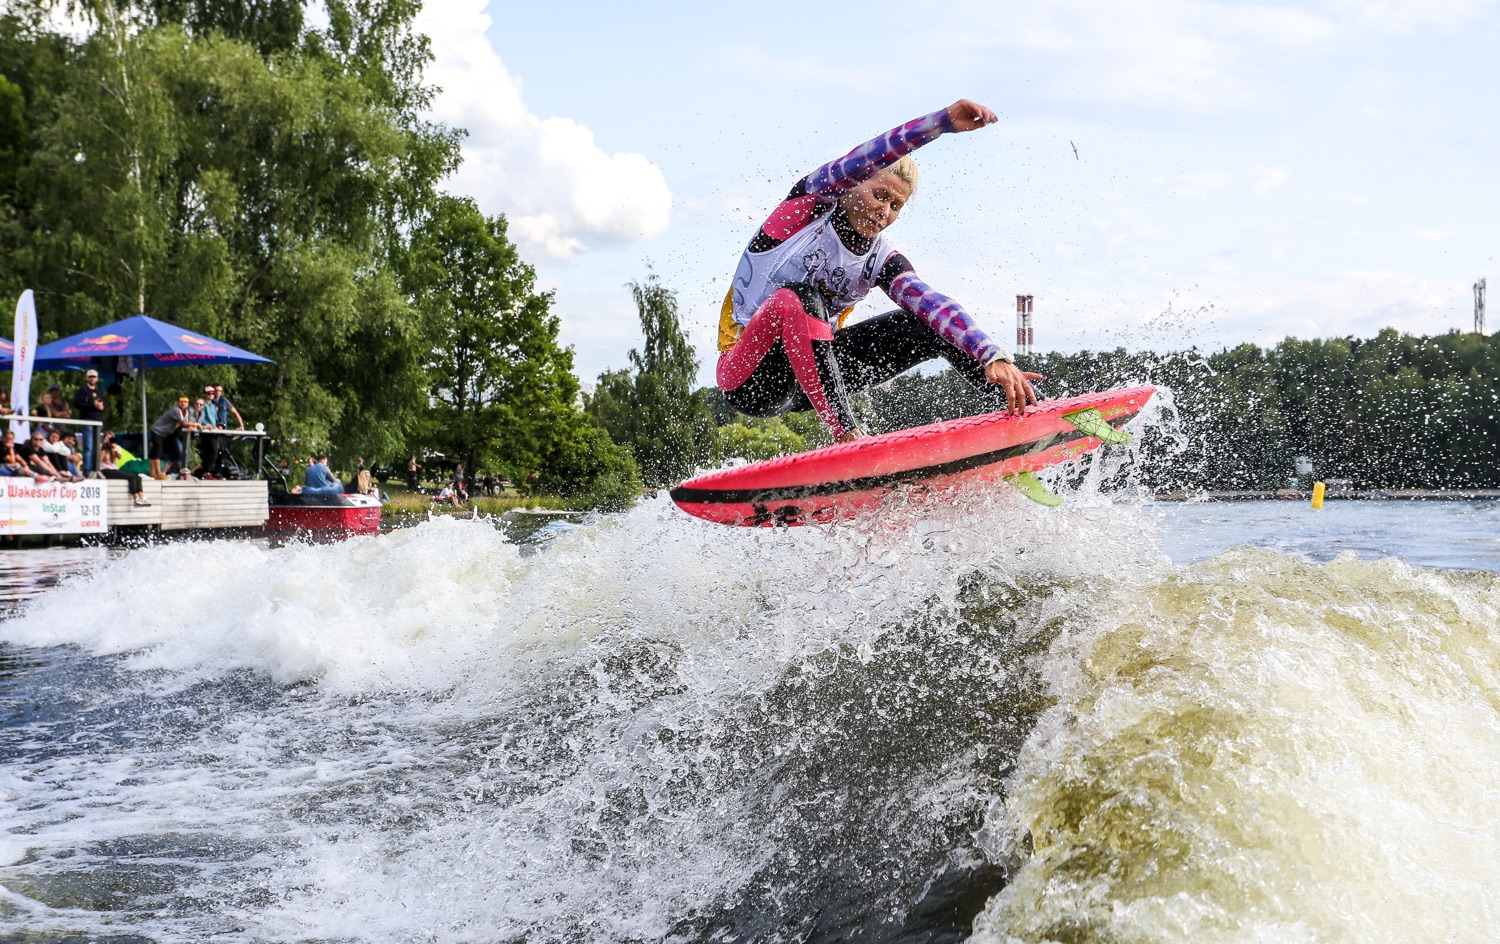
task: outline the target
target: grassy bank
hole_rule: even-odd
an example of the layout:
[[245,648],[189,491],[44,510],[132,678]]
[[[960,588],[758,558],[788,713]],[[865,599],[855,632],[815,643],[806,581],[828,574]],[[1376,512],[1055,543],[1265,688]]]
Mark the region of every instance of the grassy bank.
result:
[[586,510],[586,503],[549,495],[528,495],[509,490],[499,496],[477,498],[457,508],[451,505],[436,505],[431,500],[431,494],[411,492],[393,482],[384,488],[391,499],[382,506],[382,521],[387,524],[406,523],[426,518],[430,514],[457,515],[467,517],[474,515],[497,515],[516,510]]

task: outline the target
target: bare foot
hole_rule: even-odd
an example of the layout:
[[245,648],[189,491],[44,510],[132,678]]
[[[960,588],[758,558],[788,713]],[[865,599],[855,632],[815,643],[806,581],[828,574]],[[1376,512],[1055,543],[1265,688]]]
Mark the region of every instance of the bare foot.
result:
[[837,444],[847,443],[867,436],[864,432],[856,428],[852,428],[847,430],[836,439]]

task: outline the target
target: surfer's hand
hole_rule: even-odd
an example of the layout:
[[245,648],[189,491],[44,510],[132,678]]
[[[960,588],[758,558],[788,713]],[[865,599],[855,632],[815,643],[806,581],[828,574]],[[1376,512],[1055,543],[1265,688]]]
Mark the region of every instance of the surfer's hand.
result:
[[1037,396],[1030,381],[1046,379],[1043,375],[1030,372],[1024,372],[1008,361],[996,360],[985,367],[985,376],[988,381],[999,384],[1005,392],[1008,412],[1019,414],[1024,412],[1025,405],[1037,403]]
[[991,110],[970,100],[962,99],[949,106],[947,112],[956,132],[965,132],[975,130],[997,122],[999,117]]

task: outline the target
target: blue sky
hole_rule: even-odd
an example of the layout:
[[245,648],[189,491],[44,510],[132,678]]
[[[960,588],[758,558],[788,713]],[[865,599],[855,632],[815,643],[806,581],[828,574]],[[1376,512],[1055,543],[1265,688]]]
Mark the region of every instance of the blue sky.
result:
[[[470,129],[466,165],[450,185],[511,218],[514,234],[551,290],[583,379],[622,365],[639,335],[625,282],[645,274],[647,263],[676,291],[710,379],[717,305],[738,256],[759,221],[801,174],[895,124],[967,96],[996,109],[1001,123],[982,132],[944,137],[921,151],[922,189],[890,234],[928,281],[964,302],[1005,343],[1014,338],[1014,295],[1034,294],[1039,348],[1216,346],[1374,332],[1385,325],[1423,334],[1472,324],[1472,281],[1498,275],[1500,10],[1480,0],[1336,0],[1298,5],[1140,0],[1136,3],[875,2],[852,6],[525,3],[431,0],[420,24],[434,39],[438,118]],[[884,311],[890,303],[872,296],[861,311]]]

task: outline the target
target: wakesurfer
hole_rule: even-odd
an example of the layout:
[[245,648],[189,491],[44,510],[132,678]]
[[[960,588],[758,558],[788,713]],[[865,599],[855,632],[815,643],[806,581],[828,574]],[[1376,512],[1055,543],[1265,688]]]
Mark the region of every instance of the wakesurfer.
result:
[[[758,418],[813,408],[839,443],[862,436],[848,401],[848,392],[880,384],[922,362],[941,357],[976,387],[993,395],[998,386],[997,405],[1019,414],[1037,398],[1030,382],[1042,376],[1017,369],[1011,352],[990,338],[958,302],[928,286],[884,234],[916,191],[918,171],[911,153],[942,135],[976,130],[998,121],[993,111],[966,99],[888,131],[802,178],[764,222],[744,251],[721,312],[717,382],[730,406]],[[901,309],[844,327],[854,306],[877,287]]]

